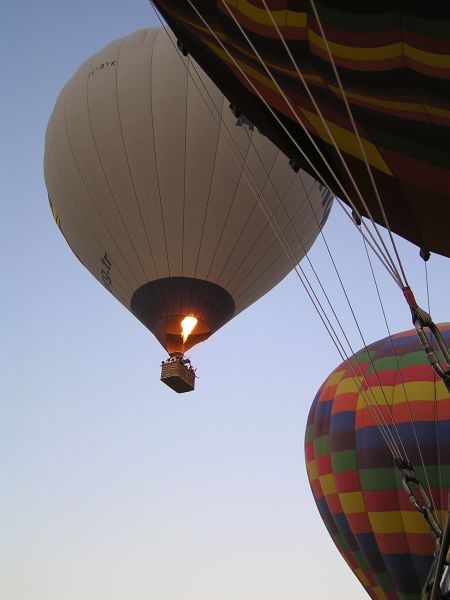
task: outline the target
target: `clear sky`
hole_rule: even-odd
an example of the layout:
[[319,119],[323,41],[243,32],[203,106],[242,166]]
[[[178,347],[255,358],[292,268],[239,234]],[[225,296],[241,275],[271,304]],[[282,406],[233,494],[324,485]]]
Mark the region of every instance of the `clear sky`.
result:
[[[160,363],[165,354],[154,338],[76,261],[54,223],[49,211],[42,169],[45,127],[60,89],[84,60],[115,38],[158,23],[147,0],[26,1],[3,4],[1,11],[2,45],[0,262],[2,275],[0,365],[0,596],[6,600],[267,600],[334,597],[349,600],[365,597],[364,591],[336,551],[315,508],[304,468],[303,443],[307,413],[318,386],[341,360],[294,274],[191,354],[200,377],[194,394],[177,395],[159,381]],[[325,229],[368,343],[387,335],[360,239],[336,206]],[[432,312],[436,322],[448,320],[448,261],[434,255],[429,264]],[[321,241],[310,253],[357,350],[362,345],[346,311]],[[392,331],[411,328],[410,316],[401,294],[380,270],[379,280]],[[420,302],[426,306],[424,267],[415,247],[399,243],[411,283]]]

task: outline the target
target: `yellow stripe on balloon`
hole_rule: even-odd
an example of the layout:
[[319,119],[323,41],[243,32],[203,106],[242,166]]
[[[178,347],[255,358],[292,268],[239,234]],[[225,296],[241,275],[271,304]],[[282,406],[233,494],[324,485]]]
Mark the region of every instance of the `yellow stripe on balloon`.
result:
[[374,533],[379,534],[410,533],[420,534],[428,532],[424,518],[419,512],[413,511],[386,511],[382,512],[367,512]]
[[[350,59],[361,62],[378,61],[401,57],[403,56],[402,45],[400,42],[377,47],[357,47],[344,45],[328,40],[328,45],[333,56],[341,58]],[[308,38],[311,44],[326,52],[326,46],[323,37],[310,29],[308,29]]]
[[[395,110],[401,112],[405,112],[419,114],[431,114],[450,119],[450,110],[430,105],[417,102],[408,102],[396,100],[389,100],[366,95],[345,90],[347,99],[357,104],[363,103],[371,106]],[[337,86],[330,86],[330,89],[339,97],[341,97],[341,92]]]
[[[333,138],[340,149],[344,152],[361,160],[361,152],[357,136],[352,132],[340,126],[328,121],[327,124]],[[361,140],[367,159],[371,166],[388,175],[393,176],[391,171],[374,144],[361,136]],[[318,115],[309,111],[303,110],[302,112],[308,119],[318,134],[325,143],[332,144],[331,140]]]
[[450,69],[450,54],[442,54],[434,53],[422,50],[407,44],[403,44],[403,48],[405,56],[412,59],[425,65],[436,67],[444,69]]
[[364,378],[355,376],[353,377],[348,377],[339,382],[336,389],[335,397],[340,394],[349,393],[357,393],[360,391],[363,379]]
[[[272,20],[264,7],[260,8],[251,3],[246,0],[223,0],[228,6],[236,8],[240,13],[250,20],[258,24],[264,25],[273,26]],[[296,27],[305,29],[307,24],[307,16],[306,12],[300,12],[288,10],[280,10],[276,11],[270,11],[277,25],[281,27],[282,26]]]

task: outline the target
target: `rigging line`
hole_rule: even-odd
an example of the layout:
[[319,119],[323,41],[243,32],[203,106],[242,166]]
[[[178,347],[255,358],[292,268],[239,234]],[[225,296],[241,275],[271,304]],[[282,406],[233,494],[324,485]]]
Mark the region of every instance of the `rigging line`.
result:
[[[263,238],[270,227],[268,223],[266,222],[263,228],[259,233],[258,236],[253,243],[244,254],[243,254],[235,272],[228,279],[224,285],[227,286],[231,286],[234,279],[235,280],[234,289],[237,291],[247,278],[249,272],[242,274],[241,269],[252,252],[254,252],[260,242]],[[304,200],[295,210],[293,217],[296,218],[299,212],[301,212],[304,207]],[[253,214],[259,208],[256,202],[246,224],[250,221],[250,218]],[[273,247],[273,243],[267,248],[267,243],[265,253],[261,258],[261,259],[269,253]],[[294,176],[289,188],[288,193],[292,188],[295,183],[295,178]],[[277,213],[280,206],[278,203],[278,206],[274,208],[274,212]],[[236,283],[237,274],[241,276],[241,280]],[[245,293],[248,293],[248,286],[245,290]],[[243,294],[242,289],[239,294]],[[274,243],[277,243],[276,239]]]
[[[318,282],[321,287],[324,294],[334,314],[335,318],[338,323],[343,334],[346,340],[352,354],[354,354],[353,350],[349,341],[342,326],[339,321],[339,319],[336,314],[319,278],[313,267],[310,260],[309,261],[312,269]],[[381,431],[383,424],[380,420],[380,416],[376,417],[375,412],[376,409],[380,411],[381,418],[385,419],[383,414],[382,416],[381,408],[379,407],[375,397],[374,397],[372,402],[365,401],[366,403],[371,409],[374,419],[377,423]],[[307,282],[315,297],[318,304],[318,307],[313,303],[313,304],[319,313],[319,305],[323,314],[326,315],[326,313],[316,295],[313,290],[311,285],[308,279],[303,270],[302,269],[302,274]],[[297,234],[296,230],[291,221],[282,201],[280,200],[280,204],[285,211],[288,219],[291,225],[296,233]],[[263,211],[266,215],[266,217],[270,224],[270,220],[265,209],[261,207]],[[346,355],[345,351],[339,341],[341,348],[345,355],[345,358],[348,359],[348,355]],[[333,327],[333,334],[338,340],[339,338]],[[275,223],[278,225],[277,220],[272,213],[272,217]],[[386,439],[386,443],[389,447],[393,445],[391,444]],[[303,244],[300,238],[298,238],[301,246],[303,247]],[[388,426],[385,421],[384,426],[388,431]],[[340,353],[343,360],[345,360],[343,355],[344,354]],[[264,198],[263,192],[259,197]],[[289,248],[290,249],[289,243],[285,240]],[[226,123],[224,127],[228,130]],[[307,252],[304,251],[304,253],[307,257]],[[297,262],[295,255],[294,257],[295,262]],[[247,134],[250,138],[250,135],[247,131]],[[330,323],[328,317],[326,317],[329,323]],[[286,253],[286,249],[282,247]],[[299,266],[300,270],[303,268]],[[331,335],[330,331],[327,329],[330,334]],[[282,234],[284,238],[284,234],[282,233]],[[300,275],[297,273],[298,277]],[[302,282],[304,286],[306,285]],[[257,201],[260,203],[260,200]],[[395,452],[392,453],[395,455]]]
[[396,284],[400,285],[399,280],[395,277],[388,264],[384,260],[377,250],[366,236],[362,230],[358,226],[355,222],[353,218],[348,212],[346,207],[342,201],[336,195],[335,198],[340,207],[348,218],[349,218],[354,227],[356,225],[357,229],[360,233],[361,237],[367,242],[370,247],[372,251],[383,265]]
[[[400,360],[396,352],[388,322],[386,312],[383,304],[379,287],[367,247],[365,244],[365,249],[367,258],[378,297],[383,316],[387,330],[390,344],[393,352],[397,368],[397,372],[399,376],[408,411],[410,422],[412,428],[415,441],[419,455],[420,461],[423,467],[430,498],[434,509],[435,508],[431,491],[431,487],[425,463],[413,418],[410,401],[408,397],[405,383],[400,366]],[[396,424],[394,419],[394,425],[398,436],[405,451],[405,457],[407,453],[402,441]]]
[[424,261],[425,279],[426,284],[427,302],[428,314],[431,314],[430,297],[429,280],[427,264],[427,261]]
[[436,446],[438,479],[439,495],[440,505],[440,509],[437,514],[439,514],[441,527],[443,527],[444,517],[443,513],[444,509],[443,489],[442,482],[443,482],[442,475],[442,467],[440,447],[439,422],[438,400],[436,390],[437,377],[436,373],[433,373],[433,381],[434,403],[434,415],[435,430]]
[[[382,391],[386,406],[390,414],[392,422],[393,422],[401,445],[406,458],[407,454],[398,431],[395,425],[395,421],[389,406],[386,396],[379,380],[377,372],[370,355],[367,351],[367,346],[363,336],[353,308],[334,259],[322,229],[320,226],[317,216],[308,194],[307,195],[308,200],[310,203],[310,207],[319,228],[320,234],[323,240],[333,266],[344,294],[345,298],[350,309],[354,320],[359,332],[373,369],[376,375]],[[339,320],[318,276],[315,271],[310,260],[310,265],[328,302],[338,324],[353,354],[355,354]],[[378,406],[380,406],[380,412],[382,415],[381,407],[373,394],[374,399]],[[305,193],[306,193],[303,181],[300,177]]]
[[[278,191],[270,178],[270,174],[263,161],[253,141],[253,136],[250,135],[249,131],[243,126],[244,131],[248,138],[250,144],[257,155],[260,162],[267,175],[267,178],[264,187],[269,180],[279,199]],[[222,127],[227,130],[227,133],[236,145],[232,134],[227,124],[223,118],[223,103],[222,106],[222,113],[216,109],[217,116],[220,120],[219,130],[222,131]],[[199,80],[201,83],[204,90],[210,99],[213,106],[215,107],[213,100],[205,84],[199,75],[195,65],[194,61],[191,61],[192,66],[197,75]],[[231,255],[227,262],[224,266],[218,280],[220,279],[231,257]],[[239,238],[235,244],[234,248],[236,248],[239,240],[243,234],[245,227],[244,227]],[[278,149],[274,160],[274,164],[280,152]],[[248,223],[250,218],[254,210],[253,208],[245,225]],[[208,105],[200,90],[199,91],[206,105]],[[254,208],[258,205],[255,201]],[[296,180],[293,177],[293,182]],[[212,110],[208,107],[210,111]]]
[[[248,183],[251,190],[255,196],[261,208],[273,230],[282,248],[305,289],[311,301],[338,351],[343,361],[348,360],[348,357],[331,322],[319,300],[301,266],[297,264],[297,260],[291,249],[270,208],[267,209],[271,213],[272,219],[269,216],[261,201],[264,196],[247,165],[247,169],[260,193],[257,194],[244,171],[245,163],[242,167],[225,135],[224,138],[237,164]],[[384,421],[384,417],[374,396],[375,404],[380,411],[380,415],[375,414],[375,406],[371,403],[367,401],[364,390],[360,389],[367,406],[370,408],[374,419],[377,423],[381,434],[385,440],[386,444],[390,449],[393,456],[401,457],[401,454],[387,424],[384,425],[387,430],[383,431],[383,425],[380,421],[380,416]],[[349,363],[356,378],[356,374],[350,360]],[[286,248],[281,238],[285,239],[287,246]],[[360,369],[363,379],[365,376]],[[354,354],[350,344],[350,351]],[[288,254],[290,250],[292,257]],[[280,228],[280,233],[276,230]]]
[[[220,0],[222,4],[226,9],[257,58],[264,69],[272,81],[296,120],[327,167],[331,171],[329,164],[310,133],[298,115],[291,102],[282,89],[252,42],[235,16],[228,5],[224,0]],[[391,262],[392,266],[400,280],[400,276],[385,245],[384,241],[375,223],[359,189],[344,160],[343,163],[344,167],[349,177],[362,204],[366,211],[379,238],[387,253],[388,257]],[[352,203],[352,207],[360,218],[362,216]],[[337,177],[333,174],[334,177],[337,181]],[[344,194],[348,197],[347,193]]]
[[[265,200],[261,189],[257,195],[244,171],[245,164],[242,171],[263,212],[271,226],[282,248],[286,254],[315,308],[337,348],[343,360],[348,360],[349,358],[331,322],[306,275],[301,265],[297,264],[297,260],[291,249],[289,244],[269,207],[265,207],[261,202]],[[373,416],[379,428],[381,434],[383,430],[383,426],[380,421],[385,421],[384,416],[372,390],[371,391],[375,404],[380,413],[376,416],[374,403],[366,401],[366,405],[370,408]],[[383,437],[393,456],[401,456],[401,454],[387,424],[384,423],[386,430]],[[367,381],[356,358],[363,380]],[[349,359],[349,363],[355,376],[357,376]],[[336,339],[342,351],[341,353],[336,343]],[[350,351],[355,355],[350,344],[349,344]],[[286,243],[287,247],[283,244],[282,237]],[[258,187],[256,180],[255,183],[256,187]],[[389,442],[387,438],[392,438]],[[333,333],[331,336],[330,328]]]
[[[283,201],[279,193],[270,176],[269,171],[265,165],[253,141],[253,138],[249,131],[244,127],[245,134],[246,134],[253,149],[258,157],[259,161],[266,173],[267,177],[265,186],[268,180],[273,188],[279,201],[279,206],[282,207],[289,222],[293,229],[302,248],[303,252],[306,257],[308,254],[305,249],[301,239],[283,203]],[[227,131],[231,139],[232,135],[226,123],[225,123],[221,114],[218,114],[218,116],[221,120],[221,126],[223,125]],[[203,82],[202,82],[204,89],[209,96],[209,94]],[[305,188],[305,195],[309,195]],[[196,70],[193,62],[193,69]],[[295,181],[295,176],[293,179],[293,184]],[[319,280],[316,274],[316,278]]]
[[[267,5],[266,0],[261,0],[286,51],[308,96],[312,103],[330,139],[332,144],[364,207],[380,240],[383,247],[390,259],[390,255],[383,238],[380,233],[357,185],[342,153],[330,129],[326,120],[311,91],[286,42],[280,29]],[[377,199],[383,214],[384,212],[376,183],[373,177],[371,169],[368,163],[366,154],[358,131],[355,124],[346,99],[345,93],[337,76],[338,82],[340,86],[353,128],[358,141],[363,158]],[[295,116],[300,124],[300,120],[295,110]],[[396,269],[394,261],[391,261],[394,268]],[[386,225],[389,231],[386,218]],[[395,250],[395,245],[391,239],[392,242]],[[407,286],[406,277],[404,278]],[[330,54],[330,60],[333,60]],[[399,260],[400,269],[401,264]]]
[[[323,178],[309,158],[281,120],[264,98],[259,91],[240,66],[198,10],[193,4],[191,0],[187,1],[214,38],[228,56],[258,97],[295,146],[316,175],[316,179],[323,180]],[[357,212],[358,212],[354,204],[332,169],[327,165],[330,174],[347,199],[350,206]],[[369,235],[377,246],[378,245],[371,232],[363,221],[363,225],[367,230]],[[394,279],[401,288],[402,286],[401,279],[393,273]],[[382,253],[381,249],[378,250]],[[327,184],[329,188],[331,187]]]
[[[281,207],[282,207],[290,225],[295,233],[298,241],[303,251],[305,257],[314,275],[339,327],[353,355],[353,349],[339,318],[336,312],[317,272],[309,256],[309,252],[305,248],[303,242],[294,225],[284,205],[283,200],[277,192],[277,194]],[[333,261],[334,266],[348,305],[351,311],[354,320],[365,348],[367,351],[366,343],[365,341],[353,308],[340,276]],[[297,175],[300,179],[306,196],[308,200],[320,231],[321,229],[315,212],[312,205],[310,197],[303,183],[303,180]],[[268,173],[269,181],[271,176]],[[388,405],[386,397],[385,398],[386,404]],[[246,134],[250,137],[249,133]]]
[[[435,372],[433,375],[434,410],[435,435],[436,443],[437,466],[440,508],[439,514],[441,527],[443,528],[443,523],[444,519],[443,515],[444,505],[442,483],[442,465],[440,447],[439,422],[439,414],[438,407],[439,407],[436,390],[436,386],[437,380]],[[424,265],[426,289],[428,313],[431,314],[430,292],[428,268],[428,262],[424,260]],[[429,340],[432,347],[434,346],[434,341],[433,336],[429,332]]]
[[375,180],[374,181],[372,170],[368,161],[352,112],[341,80],[327,39],[324,32],[316,7],[315,0],[309,0],[319,27],[321,35],[326,47],[328,56],[346,108],[353,129],[357,138],[362,156],[371,182],[373,187],[380,210],[395,254],[404,280],[405,286],[408,286],[406,275],[389,224],[379,193]]
[[[319,227],[320,234],[323,240],[332,264],[349,308],[353,317],[355,323],[357,327],[365,349],[369,357],[372,366],[383,394],[384,399],[392,420],[395,425],[395,421],[387,400],[386,396],[379,380],[377,371],[370,355],[367,351],[367,346],[364,338],[351,302],[331,251],[323,232],[323,228],[320,228],[319,222],[314,208],[310,202],[311,209]],[[317,275],[316,276],[334,315],[349,346],[351,346],[337,316]],[[394,427],[406,457],[406,450],[403,444],[396,426]],[[304,187],[303,180],[301,180],[304,190],[306,191]],[[310,201],[308,194],[307,196],[308,200]],[[366,250],[367,253],[367,247],[365,244]],[[311,264],[314,273],[316,274],[312,266]]]
[[[288,220],[288,221],[296,235],[298,241],[303,251],[305,257],[315,277],[339,327],[350,349],[352,350],[351,345],[326,291],[315,269],[309,256],[309,252],[305,248],[301,238],[296,229],[284,205],[283,200],[277,191],[268,172],[268,178],[275,190],[280,203]],[[359,332],[365,348],[366,344],[349,298],[344,286],[336,265],[334,261],[331,257],[334,268],[337,275],[348,305],[351,311],[354,320]],[[297,174],[303,188],[306,197],[310,205],[311,211],[316,221],[319,230],[324,238],[324,235],[321,228],[315,211],[312,205],[310,196],[306,189],[302,178]],[[255,147],[255,150],[262,164],[262,160],[258,152]],[[250,133],[246,131],[248,137],[251,141]]]

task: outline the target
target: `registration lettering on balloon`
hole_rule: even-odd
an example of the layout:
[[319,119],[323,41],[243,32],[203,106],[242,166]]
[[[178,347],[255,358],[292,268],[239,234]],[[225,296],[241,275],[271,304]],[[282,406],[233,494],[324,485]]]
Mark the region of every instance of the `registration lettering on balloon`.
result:
[[112,285],[112,280],[110,274],[112,264],[106,252],[100,261],[103,266],[101,270],[102,281],[105,286],[109,291]]
[[98,71],[108,67],[115,67],[117,62],[116,60],[111,60],[113,61],[109,61],[102,63],[89,72],[89,77],[93,75]]

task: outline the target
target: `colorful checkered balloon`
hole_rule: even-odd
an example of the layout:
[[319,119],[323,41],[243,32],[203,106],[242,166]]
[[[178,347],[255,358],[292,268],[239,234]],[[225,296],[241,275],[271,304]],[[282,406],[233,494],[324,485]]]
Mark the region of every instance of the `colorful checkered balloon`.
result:
[[[416,474],[432,499],[438,520],[442,524],[445,517],[450,487],[450,395],[429,364],[414,329],[371,344],[335,369],[322,386],[313,402],[308,419],[305,444],[307,470],[314,497],[323,520],[337,548],[371,597],[380,600],[420,600],[420,594],[432,562],[435,547],[433,539],[422,515],[412,507],[403,488],[401,472],[394,464],[392,455],[377,423],[382,420],[414,466]],[[450,347],[450,323],[439,326],[446,343]]]

